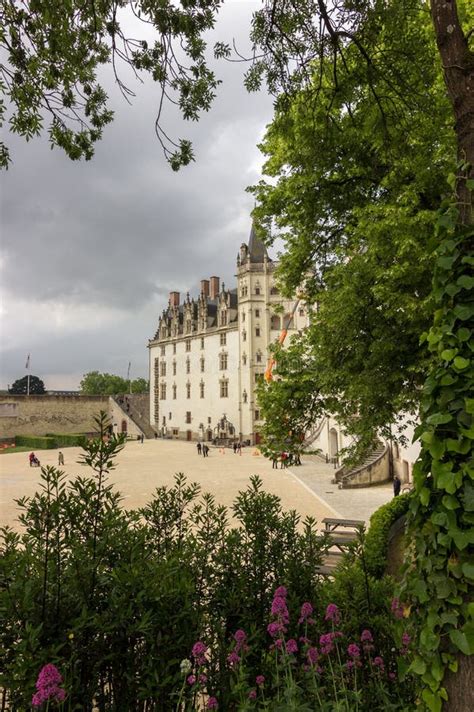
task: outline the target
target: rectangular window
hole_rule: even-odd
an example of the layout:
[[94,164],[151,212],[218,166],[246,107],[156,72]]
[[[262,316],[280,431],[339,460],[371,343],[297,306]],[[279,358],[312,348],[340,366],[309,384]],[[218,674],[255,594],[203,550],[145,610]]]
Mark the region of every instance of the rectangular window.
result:
[[221,333],[220,336],[220,344],[221,346],[225,346],[226,344],[226,333]]
[[255,315],[256,317],[260,317],[260,309],[256,309],[255,311]]
[[201,372],[204,372],[205,370],[205,360],[203,356],[200,360],[200,368]]
[[186,389],[187,399],[190,399],[191,395],[191,384],[189,383],[186,384]]
[[186,338],[185,347],[186,352],[190,352],[191,350],[191,340]]
[[246,339],[246,333],[244,330],[242,333],[242,339],[245,343]]
[[299,309],[299,314],[300,316],[304,316],[305,314],[305,313],[304,309],[300,308],[302,309]]
[[174,427],[172,431],[173,435],[174,436],[178,436],[179,434],[179,430],[175,428]]
[[260,287],[256,287],[255,289],[255,293],[256,295],[260,295]]
[[166,362],[161,362],[160,367],[160,374],[162,377],[166,376]]
[[205,390],[205,385],[202,381],[200,384],[200,398],[204,398]]
[[176,362],[173,362],[173,373],[174,377],[176,375],[177,367]]
[[262,359],[262,354],[259,352],[257,352],[256,357],[256,361],[257,363],[261,363]]
[[186,373],[189,374],[190,372],[190,361],[189,357],[186,361]]
[[260,420],[260,414],[259,410],[255,410],[255,420]]
[[166,384],[162,383],[161,385],[160,383],[160,400],[165,400],[166,398]]
[[205,341],[204,338],[201,338],[201,349],[204,349],[204,345]]
[[222,353],[219,358],[219,362],[220,370],[227,370],[228,366],[228,356],[226,353]]
[[241,315],[242,323],[243,321],[244,323],[246,316],[245,312],[242,312],[242,317]]
[[164,356],[165,354],[165,347],[163,344],[160,348],[161,356]]
[[224,398],[228,397],[228,380],[221,380],[220,383],[220,398]]
[[260,327],[256,327],[256,332],[255,330],[256,336],[257,337],[261,336],[260,335]]
[[173,346],[173,353],[175,356],[176,352],[176,343],[174,343]]
[[186,413],[186,423],[189,424],[191,423],[191,413],[192,412],[188,411]]
[[208,417],[208,424],[211,424],[211,417]]
[[176,399],[177,397],[177,386],[175,385],[172,386],[173,394],[173,399]]
[[169,420],[173,419],[172,418],[172,414],[173,413],[169,412],[168,417]]

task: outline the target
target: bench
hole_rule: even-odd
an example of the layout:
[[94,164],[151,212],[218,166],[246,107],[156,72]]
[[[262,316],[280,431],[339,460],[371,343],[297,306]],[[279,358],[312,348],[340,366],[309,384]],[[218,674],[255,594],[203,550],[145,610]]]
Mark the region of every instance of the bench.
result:
[[365,526],[365,522],[361,520],[357,520],[337,518],[326,518],[321,521],[325,527],[324,531],[327,533],[333,532],[341,527],[346,528],[356,529],[361,526]]

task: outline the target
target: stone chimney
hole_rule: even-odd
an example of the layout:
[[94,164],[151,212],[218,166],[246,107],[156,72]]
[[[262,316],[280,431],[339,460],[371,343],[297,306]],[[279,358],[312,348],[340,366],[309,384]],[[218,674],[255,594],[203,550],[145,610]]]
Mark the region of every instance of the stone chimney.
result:
[[170,306],[174,307],[179,306],[180,300],[180,293],[176,291],[172,291],[169,295],[169,300]]
[[210,285],[209,280],[201,280],[201,294],[205,296],[205,297],[209,297],[209,289]]
[[212,276],[211,278],[210,276],[210,298],[213,299],[217,298],[219,293],[219,288],[220,278],[216,276]]

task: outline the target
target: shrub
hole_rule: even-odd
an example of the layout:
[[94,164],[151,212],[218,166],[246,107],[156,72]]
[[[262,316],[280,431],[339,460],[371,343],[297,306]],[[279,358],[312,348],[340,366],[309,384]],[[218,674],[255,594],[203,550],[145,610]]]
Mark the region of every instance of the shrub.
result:
[[85,436],[83,434],[53,433],[47,433],[46,436],[54,439],[56,443],[56,447],[60,448],[62,447],[79,446],[83,445]]
[[102,417],[100,438],[84,444],[83,462],[93,469],[93,477],[81,476],[70,482],[53,467],[42,468],[42,490],[31,498],[20,499],[22,534],[4,530],[2,551],[3,581],[0,597],[4,623],[0,631],[0,663],[2,682],[11,709],[29,709],[39,669],[49,663],[57,666],[63,676],[71,709],[127,710],[165,712],[174,708],[173,698],[181,682],[180,663],[200,636],[205,635],[214,652],[208,672],[209,686],[222,702],[221,709],[231,710],[231,672],[225,664],[230,636],[236,629],[245,628],[258,650],[266,648],[266,618],[275,586],[280,579],[293,589],[289,606],[295,616],[299,598],[318,600],[318,569],[325,547],[311,518],[301,524],[296,512],[283,512],[278,498],[263,491],[258,477],[238,497],[232,510],[238,525],[229,528],[227,509],[216,504],[211,495],[201,495],[199,485],[187,483],[184,475],[176,475],[174,486],[159,488],[150,504],[138,512],[127,512],[120,507],[120,496],[106,482],[107,472],[114,468],[114,457],[123,445],[123,437],[102,438],[109,424]]
[[43,437],[39,436],[17,435],[15,438],[15,445],[20,446],[30,447],[33,449],[53,449],[57,447],[56,441],[53,437],[47,436]]
[[365,538],[364,552],[367,569],[372,576],[379,576],[383,574],[386,568],[388,547],[388,536],[390,528],[398,518],[405,514],[408,510],[411,495],[408,493],[394,498],[389,502],[377,509],[371,517],[369,529]]

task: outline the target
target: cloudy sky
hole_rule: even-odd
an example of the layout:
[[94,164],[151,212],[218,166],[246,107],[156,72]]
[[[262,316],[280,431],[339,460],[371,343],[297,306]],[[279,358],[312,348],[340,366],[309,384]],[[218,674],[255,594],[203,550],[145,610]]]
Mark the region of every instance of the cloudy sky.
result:
[[[244,189],[259,179],[262,159],[256,145],[272,115],[272,101],[264,92],[249,95],[242,86],[242,65],[219,62],[216,73],[224,82],[211,112],[197,124],[183,124],[169,109],[166,126],[175,136],[192,138],[197,162],[175,174],[166,164],[153,130],[158,94],[154,84],[136,85],[137,96],[130,107],[122,99],[109,76],[104,81],[116,114],[90,162],[72,163],[59,148],[52,151],[45,137],[29,143],[12,136],[6,136],[14,163],[1,177],[1,368],[0,389],[25,375],[26,354],[31,353],[31,373],[40,376],[48,389],[78,388],[83,373],[96,370],[126,375],[129,360],[132,364],[132,377],[147,376],[148,361],[147,342],[155,333],[159,313],[165,307],[170,289],[197,294],[200,280],[216,273],[230,286],[234,286],[235,260],[240,244],[248,238],[253,199]],[[231,42],[233,37],[244,51],[251,12],[261,3],[233,0],[225,4],[213,38]]]

